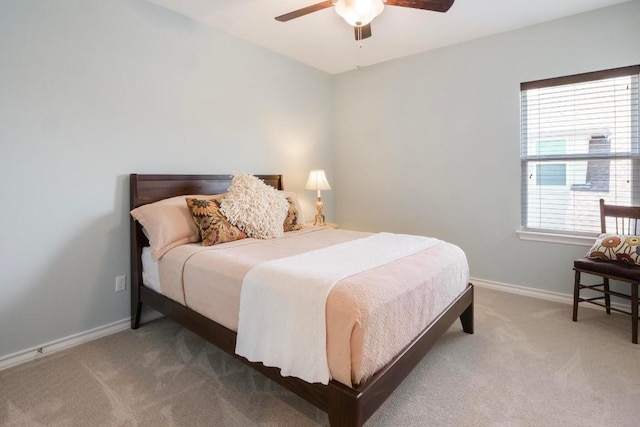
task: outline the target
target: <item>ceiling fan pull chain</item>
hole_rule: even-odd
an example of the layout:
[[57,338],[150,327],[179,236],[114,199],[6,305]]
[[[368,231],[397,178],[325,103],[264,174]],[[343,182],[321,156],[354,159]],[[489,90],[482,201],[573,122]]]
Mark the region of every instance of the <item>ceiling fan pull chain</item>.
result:
[[363,46],[362,45],[361,38],[362,27],[356,27],[356,32],[357,30],[360,34],[359,35],[360,37],[356,37],[357,46],[356,57],[356,69],[360,69],[362,67],[361,64],[361,51]]

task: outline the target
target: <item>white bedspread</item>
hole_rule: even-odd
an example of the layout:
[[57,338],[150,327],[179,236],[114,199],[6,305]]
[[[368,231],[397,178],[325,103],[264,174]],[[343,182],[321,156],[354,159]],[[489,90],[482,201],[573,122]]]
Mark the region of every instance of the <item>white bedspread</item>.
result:
[[253,267],[244,278],[241,293],[236,353],[254,362],[261,362],[265,365],[279,367],[283,376],[295,376],[311,383],[316,382],[327,384],[331,378],[327,359],[325,306],[327,297],[334,284],[347,277],[415,253],[438,243],[437,239],[418,236],[386,233],[380,233],[368,237],[343,243],[293,256],[265,262]]

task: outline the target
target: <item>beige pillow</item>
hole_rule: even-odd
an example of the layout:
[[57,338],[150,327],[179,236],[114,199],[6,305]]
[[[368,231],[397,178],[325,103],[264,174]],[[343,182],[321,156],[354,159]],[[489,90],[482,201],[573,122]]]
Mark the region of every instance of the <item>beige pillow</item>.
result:
[[227,218],[220,212],[220,201],[216,200],[207,200],[192,198],[186,198],[186,202],[193,217],[195,223],[199,229],[203,246],[210,246],[216,244],[234,241],[246,238],[248,235],[229,222]]
[[188,197],[209,200],[222,198],[224,195],[187,195],[185,196],[177,196],[141,206],[131,210],[130,214],[143,226],[150,243],[152,259],[156,260],[163,256],[166,252],[174,247],[182,244],[200,241],[200,234],[184,199]]
[[235,174],[227,194],[221,201],[221,211],[229,220],[233,224],[245,232],[250,237],[262,239],[281,237],[283,233],[283,226],[288,210],[288,203],[285,197],[281,192],[266,184],[260,179],[251,174]]

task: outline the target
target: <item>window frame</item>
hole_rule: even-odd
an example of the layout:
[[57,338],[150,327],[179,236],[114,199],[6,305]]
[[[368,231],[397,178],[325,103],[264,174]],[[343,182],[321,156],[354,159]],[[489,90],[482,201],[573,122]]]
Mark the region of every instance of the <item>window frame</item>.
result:
[[[590,246],[598,233],[583,232],[566,229],[546,229],[527,226],[528,192],[527,172],[529,163],[534,162],[564,162],[562,161],[573,162],[577,160],[610,160],[629,159],[632,163],[632,179],[640,183],[640,101],[636,97],[632,112],[632,122],[638,124],[638,128],[632,127],[632,148],[627,152],[590,153],[570,154],[528,154],[524,148],[527,129],[523,119],[526,115],[526,104],[522,98],[528,90],[548,88],[556,86],[576,84],[619,77],[634,76],[640,80],[640,65],[622,67],[559,77],[520,83],[520,93],[521,97],[520,108],[520,151],[521,173],[521,207],[520,226],[517,232],[521,240],[531,240],[578,245]],[[640,203],[640,194],[633,191],[631,195],[634,204]]]

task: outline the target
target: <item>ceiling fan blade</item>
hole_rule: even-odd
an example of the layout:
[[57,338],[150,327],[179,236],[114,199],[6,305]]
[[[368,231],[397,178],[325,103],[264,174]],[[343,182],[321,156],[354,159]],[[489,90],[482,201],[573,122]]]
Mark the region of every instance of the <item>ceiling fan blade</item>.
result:
[[398,6],[410,8],[427,10],[431,11],[442,12],[447,12],[454,2],[454,0],[387,0],[386,5]]
[[371,24],[367,24],[363,26],[355,26],[354,28],[355,40],[357,41],[365,39],[371,37],[372,34],[371,29]]
[[328,8],[333,6],[332,1],[324,1],[322,2],[308,6],[307,7],[290,12],[277,17],[275,19],[281,22],[285,22],[305,15],[314,12]]

